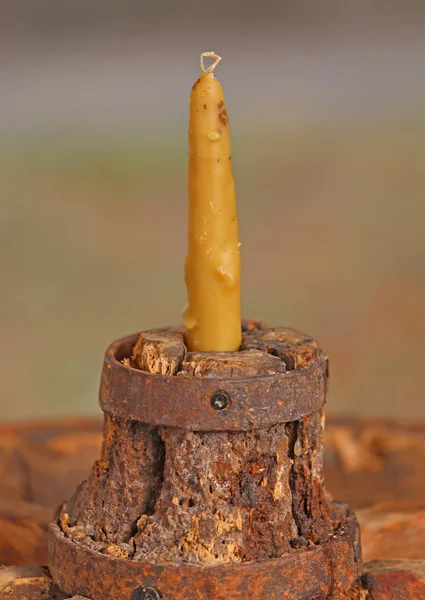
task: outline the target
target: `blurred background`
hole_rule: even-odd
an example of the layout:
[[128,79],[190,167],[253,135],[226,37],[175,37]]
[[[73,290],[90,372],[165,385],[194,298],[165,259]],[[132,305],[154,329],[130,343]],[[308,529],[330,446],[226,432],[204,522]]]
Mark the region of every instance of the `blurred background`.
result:
[[125,334],[151,327],[180,322],[185,300],[183,269],[186,241],[187,118],[189,89],[199,73],[199,54],[211,49],[224,56],[216,74],[224,86],[231,128],[243,258],[243,314],[298,328],[316,336],[331,357],[330,412],[425,417],[423,370],[425,354],[425,2],[387,0],[253,1],[96,1],[17,0],[0,3],[0,378],[0,412],[2,420],[97,412],[97,396],[103,352],[110,341]]

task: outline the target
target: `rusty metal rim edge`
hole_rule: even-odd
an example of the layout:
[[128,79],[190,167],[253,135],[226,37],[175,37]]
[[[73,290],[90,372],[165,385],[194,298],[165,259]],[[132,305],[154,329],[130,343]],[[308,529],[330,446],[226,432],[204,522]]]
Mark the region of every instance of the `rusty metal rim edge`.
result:
[[[281,373],[241,379],[203,378],[155,375],[129,367],[120,362],[124,356],[128,356],[139,334],[135,334],[114,341],[106,350],[99,397],[99,403],[102,410],[117,417],[135,420],[155,425],[169,426],[198,431],[246,431],[269,427],[275,424],[299,420],[321,409],[326,399],[327,361],[326,356],[306,367]],[[230,398],[229,409],[222,411],[213,410],[210,401],[216,391],[226,391]]]
[[77,544],[66,537],[55,522],[51,524],[49,530],[49,566],[54,581],[66,593],[87,597],[93,600],[131,600],[132,593],[140,586],[151,586],[157,590],[162,600],[188,600],[197,589],[197,598],[207,598],[211,600],[227,597],[233,600],[246,600],[246,598],[276,600],[298,597],[294,595],[312,593],[316,599],[327,598],[329,593],[345,591],[360,574],[361,560],[356,547],[359,543],[358,525],[354,513],[349,511],[347,527],[342,532],[331,537],[326,543],[307,550],[286,554],[279,558],[250,563],[207,566],[191,564],[156,564],[112,557]]

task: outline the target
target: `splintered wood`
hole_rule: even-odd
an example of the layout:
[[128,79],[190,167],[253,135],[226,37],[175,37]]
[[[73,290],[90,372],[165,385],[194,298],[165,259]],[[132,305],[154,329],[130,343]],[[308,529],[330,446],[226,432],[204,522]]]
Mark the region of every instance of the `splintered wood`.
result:
[[179,370],[186,355],[186,348],[184,344],[183,334],[177,331],[172,333],[168,332],[160,333],[161,332],[143,333],[141,334],[134,348],[133,352],[132,361],[128,361],[130,365],[154,374],[167,375],[176,375]]
[[[0,566],[0,600],[63,600],[71,597],[63,593],[54,585],[47,569],[42,567],[34,566],[19,566]],[[74,596],[73,600],[77,600]]]

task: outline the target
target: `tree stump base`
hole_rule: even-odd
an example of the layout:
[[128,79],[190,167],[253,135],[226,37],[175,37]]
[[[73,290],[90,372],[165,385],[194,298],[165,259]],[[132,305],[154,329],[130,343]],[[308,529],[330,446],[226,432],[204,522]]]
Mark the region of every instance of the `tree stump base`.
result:
[[229,598],[281,600],[298,596],[320,600],[347,590],[360,573],[361,553],[357,520],[346,505],[333,501],[324,486],[323,459],[324,407],[328,372],[328,359],[313,338],[289,329],[272,329],[260,321],[243,322],[243,343],[237,353],[188,353],[181,330],[173,329],[148,332],[113,343],[106,353],[100,395],[101,408],[106,412],[102,454],[89,477],[61,509],[57,523],[51,527],[49,564],[54,579],[66,592],[87,596],[95,600],[129,600],[145,586],[164,600]]

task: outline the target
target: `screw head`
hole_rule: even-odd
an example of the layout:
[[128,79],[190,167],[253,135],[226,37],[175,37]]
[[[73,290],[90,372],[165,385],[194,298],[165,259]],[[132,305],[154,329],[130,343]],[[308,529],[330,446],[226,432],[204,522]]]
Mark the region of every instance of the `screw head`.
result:
[[160,600],[161,598],[159,592],[155,588],[148,586],[140,586],[133,591],[130,600]]
[[227,392],[222,390],[218,390],[213,394],[211,398],[210,403],[213,409],[217,411],[222,411],[230,407],[230,398]]

